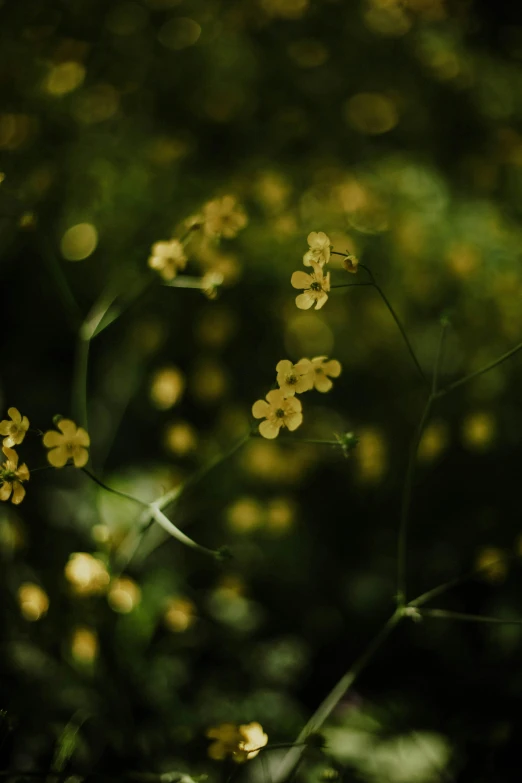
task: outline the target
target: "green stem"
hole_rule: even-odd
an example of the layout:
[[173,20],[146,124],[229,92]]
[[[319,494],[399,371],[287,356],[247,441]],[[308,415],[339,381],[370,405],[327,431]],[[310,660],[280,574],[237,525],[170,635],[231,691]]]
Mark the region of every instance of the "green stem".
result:
[[149,503],[143,501],[135,497],[123,492],[110,487],[104,483],[97,477],[86,468],[80,469],[95,483],[102,488],[107,491],[128,500],[130,500],[140,505],[149,508]]
[[81,330],[77,341],[73,385],[72,409],[76,420],[83,427],[88,430],[88,409],[87,396],[88,370],[90,347],[90,339],[83,339]]
[[424,617],[433,617],[443,619],[448,619],[491,624],[509,624],[522,625],[522,619],[506,619],[456,612],[438,609],[422,609],[418,612]]
[[411,357],[422,379],[427,383],[427,379],[414,351],[404,328],[392,305],[382,289],[377,283],[371,270],[363,264],[359,264],[359,267],[365,270],[370,277],[371,282],[381,297],[395,322],[402,336]]
[[49,271],[55,283],[59,295],[70,320],[72,328],[76,331],[82,322],[82,316],[80,308],[73,294],[61,265],[52,249],[50,244],[46,238],[40,235],[41,246],[43,256]]
[[399,530],[398,541],[397,574],[397,602],[399,607],[406,605],[406,570],[407,536],[412,493],[418,450],[426,422],[430,414],[434,398],[430,393],[415,433],[410,449],[402,500]]
[[349,690],[357,678],[366,667],[403,616],[403,608],[397,608],[395,612],[382,627],[365,651],[342,677],[326,697],[311,717],[295,741],[294,746],[284,758],[277,775],[277,780],[286,780],[292,772],[301,757],[303,751],[296,746],[306,744],[306,739],[309,734],[319,730],[339,702]]
[[360,283],[354,283],[340,284],[332,285],[331,284],[330,289],[339,289],[349,287],[355,287],[374,286],[374,283],[370,282],[362,282]]
[[450,384],[446,387],[437,392],[437,397],[442,397],[454,390],[494,368],[502,363],[521,350],[522,350],[522,341],[512,349],[505,353],[497,359],[480,369],[467,375],[460,379]]

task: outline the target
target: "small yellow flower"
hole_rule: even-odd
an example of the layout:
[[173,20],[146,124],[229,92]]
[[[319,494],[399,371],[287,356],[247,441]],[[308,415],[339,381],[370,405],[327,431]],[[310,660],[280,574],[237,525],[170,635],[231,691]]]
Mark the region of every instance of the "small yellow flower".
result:
[[26,493],[22,483],[30,479],[30,474],[26,464],[18,466],[19,455],[12,449],[4,445],[2,450],[7,460],[0,467],[0,501],[8,501],[10,497],[13,504],[17,505],[21,503]]
[[43,438],[43,442],[46,447],[50,449],[47,455],[48,460],[53,467],[60,468],[65,466],[69,459],[73,459],[75,467],[80,468],[85,466],[89,457],[88,448],[90,444],[90,439],[88,434],[85,429],[78,427],[73,421],[66,419],[61,419],[57,425],[60,432],[52,430],[46,432]]
[[341,364],[336,360],[329,360],[324,356],[312,358],[311,364],[314,373],[313,384],[318,392],[327,392],[331,389],[333,385],[329,377],[337,378],[341,373]]
[[213,740],[208,749],[208,756],[215,760],[223,760],[230,755],[236,763],[243,763],[255,757],[261,748],[265,747],[268,741],[268,737],[258,722],[238,726],[233,723],[224,723],[207,730],[206,736]]
[[252,413],[255,418],[266,418],[259,426],[259,432],[265,438],[271,439],[276,438],[281,428],[286,426],[291,432],[299,427],[303,420],[302,411],[302,406],[300,400],[295,397],[285,397],[283,390],[279,389],[270,391],[266,396],[266,400],[259,400],[255,402],[252,408]]
[[29,420],[25,415],[23,418],[19,411],[14,407],[10,407],[8,411],[11,421],[3,419],[0,423],[0,435],[6,436],[3,441],[3,445],[12,448],[13,446],[21,444],[29,427]]
[[301,393],[312,389],[314,384],[314,371],[311,362],[307,359],[302,359],[298,363],[294,364],[288,360],[282,360],[276,365],[277,379],[280,388],[288,398],[296,393]]
[[311,266],[313,261],[317,263],[321,266],[328,263],[330,259],[330,253],[331,245],[330,238],[323,232],[311,232],[307,238],[309,249],[307,253],[303,257],[303,264],[306,266]]
[[243,210],[237,204],[237,200],[234,196],[228,195],[221,198],[210,201],[204,205],[202,218],[203,222],[204,232],[209,236],[222,236],[226,238],[232,238],[236,236],[240,230],[244,228],[247,223],[247,217]]
[[187,260],[183,246],[176,238],[169,241],[160,241],[155,243],[151,249],[151,254],[148,260],[148,265],[159,273],[164,280],[169,281],[173,280],[179,271],[185,268]]
[[347,253],[343,260],[343,265],[346,270],[352,274],[356,274],[358,270],[359,260],[354,254]]
[[304,289],[303,293],[296,297],[296,304],[299,309],[309,309],[315,304],[315,310],[322,308],[328,298],[328,293],[330,289],[330,273],[324,275],[321,266],[313,260],[309,262],[313,269],[313,273],[309,274],[302,271],[298,271],[294,272],[291,278],[291,285],[297,289]]
[[260,749],[266,746],[268,741],[268,736],[263,730],[261,725],[255,721],[249,724],[239,726],[239,731],[243,739],[239,746],[239,750],[233,755],[234,760],[241,763],[253,758],[258,755]]

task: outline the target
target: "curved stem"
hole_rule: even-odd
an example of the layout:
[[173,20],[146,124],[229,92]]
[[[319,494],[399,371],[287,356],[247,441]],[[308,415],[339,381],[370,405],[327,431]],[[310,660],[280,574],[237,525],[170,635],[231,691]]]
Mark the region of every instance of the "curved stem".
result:
[[521,350],[522,350],[522,341],[512,349],[505,353],[497,359],[480,369],[467,375],[460,379],[450,384],[446,387],[437,392],[437,397],[442,397],[454,390],[494,368],[502,363]]
[[277,774],[277,780],[282,781],[287,779],[299,761],[303,751],[296,746],[306,744],[306,739],[310,733],[318,731],[342,698],[344,697],[362,671],[366,667],[403,616],[403,608],[397,608],[395,612],[382,627],[365,651],[342,677],[326,697],[311,717],[295,741],[294,746],[284,758],[281,766]]
[[372,284],[378,292],[400,331],[409,353],[422,379],[427,383],[427,379],[414,351],[406,332],[398,316],[386,295],[375,279],[375,278],[370,268],[360,263],[359,267],[365,270],[369,276]]
[[492,624],[507,624],[522,625],[522,619],[505,619],[486,616],[463,613],[456,612],[438,609],[422,609],[418,612],[424,617],[431,617],[443,619],[450,619],[473,622]]

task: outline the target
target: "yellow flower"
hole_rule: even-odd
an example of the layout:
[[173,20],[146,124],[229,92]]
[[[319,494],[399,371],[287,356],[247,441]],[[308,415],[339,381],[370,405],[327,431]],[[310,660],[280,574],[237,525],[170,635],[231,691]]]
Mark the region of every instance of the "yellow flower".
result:
[[243,739],[240,743],[238,752],[234,753],[233,757],[236,762],[242,762],[253,758],[258,755],[260,749],[266,746],[268,741],[268,736],[263,730],[261,725],[255,721],[249,724],[239,726],[239,731]]
[[300,400],[295,397],[285,397],[283,390],[271,390],[266,396],[266,400],[259,400],[255,402],[252,408],[252,413],[255,418],[266,418],[259,426],[259,431],[262,436],[269,439],[276,438],[281,427],[287,427],[291,432],[299,427],[303,420],[302,411],[302,406]]
[[341,374],[341,364],[336,360],[328,360],[326,356],[314,357],[311,362],[314,375],[313,384],[318,392],[328,392],[333,386],[332,382],[328,376],[336,378]]
[[358,270],[359,260],[354,254],[347,253],[343,260],[343,265],[346,270],[347,271],[353,274],[356,274]]
[[61,419],[57,425],[59,433],[53,430],[46,432],[43,438],[43,442],[46,447],[50,449],[47,456],[48,460],[53,467],[60,468],[65,466],[69,459],[73,459],[75,467],[80,468],[85,466],[89,457],[88,448],[90,444],[90,439],[88,434],[85,429],[78,427],[73,421],[66,419]]
[[148,265],[159,273],[164,280],[169,281],[173,280],[179,271],[184,269],[186,265],[187,259],[185,255],[183,245],[176,238],[169,241],[160,241],[155,243],[151,249],[151,254],[148,260]]
[[26,464],[21,465],[18,469],[18,454],[12,449],[4,445],[2,450],[7,459],[0,467],[0,501],[7,501],[11,496],[11,502],[16,505],[21,503],[26,493],[22,483],[30,479],[30,474]]
[[205,204],[203,208],[203,220],[204,232],[209,236],[222,236],[226,238],[234,238],[240,230],[244,228],[247,223],[247,218],[245,213],[237,204],[237,200],[234,196],[228,195],[221,198],[213,200]]
[[311,266],[313,261],[322,266],[330,261],[330,253],[331,243],[329,237],[323,232],[311,232],[307,238],[309,249],[307,253],[303,257],[303,262],[305,266]]
[[224,723],[207,730],[206,736],[216,741],[211,743],[208,749],[208,756],[215,760],[224,760],[229,754],[236,763],[242,763],[255,757],[261,748],[265,747],[268,741],[268,737],[259,723],[252,723],[238,726],[233,723]]
[[299,309],[309,309],[315,304],[315,310],[322,308],[328,298],[328,293],[330,289],[330,274],[324,275],[321,266],[313,260],[309,262],[313,269],[313,273],[309,274],[302,271],[298,271],[294,272],[291,278],[291,283],[294,288],[299,289],[304,289],[303,293],[296,297],[296,304]]
[[301,393],[312,389],[314,384],[314,372],[311,362],[307,359],[302,359],[298,363],[294,364],[288,360],[282,360],[276,365],[277,379],[280,388],[288,398],[296,393]]
[[29,421],[26,416],[22,417],[19,411],[15,407],[10,407],[7,412],[12,421],[6,420],[0,421],[0,435],[8,436],[3,439],[3,445],[11,448],[16,445],[18,445],[22,442],[29,427]]

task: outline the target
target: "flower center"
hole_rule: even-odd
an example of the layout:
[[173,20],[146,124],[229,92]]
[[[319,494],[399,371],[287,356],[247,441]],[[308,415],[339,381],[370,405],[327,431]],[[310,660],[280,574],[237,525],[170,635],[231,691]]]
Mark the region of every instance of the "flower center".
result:
[[310,289],[313,291],[321,291],[322,289],[322,287],[320,283],[318,282],[312,282],[310,286]]
[[67,442],[65,445],[66,450],[70,455],[74,450],[74,444],[71,442]]
[[0,473],[0,477],[3,482],[10,482],[14,481],[17,477],[15,472],[7,469],[3,469]]
[[295,385],[298,381],[297,376],[293,374],[286,376],[286,383],[289,385]]
[[281,419],[284,418],[285,414],[285,413],[284,409],[280,408],[278,409],[277,409],[275,413],[276,417]]

